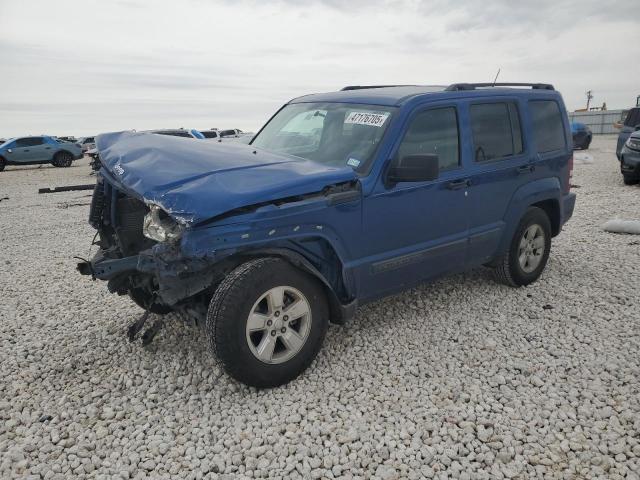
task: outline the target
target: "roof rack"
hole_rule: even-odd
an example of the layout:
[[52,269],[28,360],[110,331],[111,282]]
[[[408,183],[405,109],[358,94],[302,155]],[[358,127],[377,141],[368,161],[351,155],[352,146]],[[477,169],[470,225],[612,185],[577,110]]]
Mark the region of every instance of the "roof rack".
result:
[[529,87],[533,89],[548,90],[555,90],[553,85],[549,84],[539,83],[455,83],[457,84],[452,84],[447,87],[445,91],[454,91],[475,90],[476,88],[497,87]]
[[417,86],[415,85],[362,85],[364,86],[356,85],[349,85],[341,89],[341,91],[349,91],[353,90],[370,89],[385,88],[392,87],[398,87]]

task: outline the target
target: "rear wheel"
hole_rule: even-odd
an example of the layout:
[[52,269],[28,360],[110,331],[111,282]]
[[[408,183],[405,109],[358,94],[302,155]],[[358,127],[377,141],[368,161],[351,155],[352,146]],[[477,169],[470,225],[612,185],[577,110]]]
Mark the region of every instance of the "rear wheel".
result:
[[0,172],[3,171],[6,165],[6,160],[4,158],[0,157]]
[[498,260],[494,270],[494,274],[499,282],[516,287],[527,285],[537,280],[546,266],[550,251],[551,241],[551,228],[548,216],[542,209],[535,207],[529,207],[518,226],[507,250]]
[[589,149],[590,144],[592,140],[593,139],[589,136],[587,137],[586,137],[582,145],[582,149],[586,150]]
[[260,258],[243,264],[230,273],[220,284],[216,290],[209,306],[206,325],[209,341],[227,373],[237,380],[251,386],[266,388],[282,385],[296,378],[310,365],[320,349],[328,326],[328,306],[323,288],[315,278],[297,269],[286,261],[278,258]]
[[68,152],[58,152],[55,156],[52,162],[54,166],[59,167],[70,167],[73,160],[73,156]]

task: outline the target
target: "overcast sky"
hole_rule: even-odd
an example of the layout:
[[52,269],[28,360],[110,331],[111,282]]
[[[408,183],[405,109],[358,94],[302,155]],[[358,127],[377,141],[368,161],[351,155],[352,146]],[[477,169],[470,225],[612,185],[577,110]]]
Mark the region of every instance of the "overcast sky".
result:
[[640,1],[617,0],[541,0],[513,6],[511,1],[437,0],[433,1],[405,0],[264,0],[112,1],[84,0],[52,1],[0,0],[0,137],[29,134],[82,135],[117,130],[168,127],[258,129],[278,107],[292,97],[315,92],[336,90],[347,84],[438,84],[491,80],[501,67],[500,81],[550,82],[562,93],[569,110],[585,106],[587,89],[594,91],[593,105],[605,101],[610,109],[632,106],[640,92],[640,64],[636,47],[640,40]]

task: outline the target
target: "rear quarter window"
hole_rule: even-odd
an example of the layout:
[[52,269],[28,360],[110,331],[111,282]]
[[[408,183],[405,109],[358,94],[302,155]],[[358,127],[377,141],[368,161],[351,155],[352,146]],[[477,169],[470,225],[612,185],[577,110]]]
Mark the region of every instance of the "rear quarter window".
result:
[[566,141],[561,111],[556,101],[550,100],[533,100],[529,102],[529,107],[532,121],[533,133],[537,152],[543,153],[566,148]]

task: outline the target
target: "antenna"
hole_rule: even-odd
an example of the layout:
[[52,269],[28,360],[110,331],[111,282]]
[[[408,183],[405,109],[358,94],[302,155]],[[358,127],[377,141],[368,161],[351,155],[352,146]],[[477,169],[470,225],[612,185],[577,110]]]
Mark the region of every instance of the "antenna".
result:
[[499,68],[497,72],[493,82],[493,86],[495,86],[495,84],[500,73],[501,69]]

